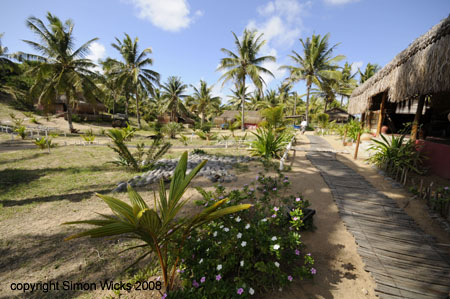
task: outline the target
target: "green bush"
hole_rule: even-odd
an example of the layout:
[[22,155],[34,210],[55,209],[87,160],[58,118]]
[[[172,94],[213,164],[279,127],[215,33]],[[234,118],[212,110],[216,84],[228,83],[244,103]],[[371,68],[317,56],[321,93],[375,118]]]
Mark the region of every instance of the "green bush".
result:
[[256,133],[251,133],[256,136],[256,140],[250,143],[251,147],[250,151],[253,156],[259,156],[265,159],[278,158],[285,147],[289,142],[292,137],[292,134],[282,132],[276,133],[274,129],[270,128],[258,128]]
[[25,139],[26,135],[26,127],[22,125],[18,127],[14,130],[14,131],[18,133],[18,134],[21,138],[22,140]]
[[211,141],[212,140],[217,140],[218,138],[218,133],[205,132],[201,131],[196,131],[196,135],[198,136],[203,140]]
[[146,152],[143,143],[137,145],[137,153],[132,154],[125,142],[128,135],[127,130],[121,129],[110,129],[106,135],[110,138],[113,143],[107,145],[119,155],[119,159],[111,163],[123,166],[127,166],[135,171],[145,171],[153,168],[157,161],[170,149],[171,145],[170,142],[162,143],[162,137],[158,136],[153,141],[149,149]]
[[419,151],[416,150],[415,144],[411,140],[405,141],[405,134],[398,137],[392,135],[390,142],[382,133],[381,136],[382,140],[372,139],[374,144],[368,148],[373,154],[368,159],[368,161],[380,167],[391,170],[395,170],[405,168],[413,171],[417,173],[422,173],[420,167],[423,159]]
[[187,146],[188,144],[188,137],[182,134],[180,134],[180,138],[182,143],[183,143],[184,146]]
[[191,181],[206,163],[206,161],[202,162],[188,174],[186,173],[187,165],[187,151],[181,157],[172,177],[168,194],[165,187],[164,181],[160,181],[159,197],[154,199],[154,205],[151,209],[137,192],[128,185],[128,193],[131,205],[123,201],[104,195],[96,194],[113,210],[114,216],[102,215],[103,220],[97,219],[69,222],[63,224],[89,224],[97,227],[71,236],[65,240],[88,236],[93,237],[109,237],[117,235],[131,234],[134,238],[144,242],[140,245],[128,249],[144,247],[146,251],[137,261],[150,254],[154,254],[158,258],[167,295],[173,288],[175,280],[176,270],[181,262],[180,255],[188,238],[196,228],[229,214],[250,208],[251,204],[243,204],[228,206],[228,198],[218,201],[192,216],[180,217],[181,208],[190,200],[182,198]]
[[317,272],[313,267],[314,261],[310,254],[305,252],[300,238],[300,229],[304,227],[304,212],[309,203],[300,196],[287,196],[283,195],[290,183],[287,177],[273,178],[260,175],[250,186],[245,185],[243,189],[226,192],[222,186],[217,186],[215,191],[208,192],[202,189],[198,188],[203,197],[197,204],[208,208],[225,198],[229,198],[230,204],[239,204],[247,201],[255,207],[241,212],[232,217],[223,217],[204,225],[193,231],[183,247],[182,255],[183,261],[178,270],[182,279],[183,289],[168,298],[246,298],[254,294],[260,295],[268,291],[273,291],[285,286],[293,281],[311,277]]
[[163,132],[172,139],[175,139],[177,134],[181,131],[183,127],[180,123],[174,122],[168,122],[163,128]]
[[42,150],[49,148],[53,148],[57,146],[57,143],[53,143],[51,138],[48,138],[42,137],[40,138],[36,138],[34,142],[36,146]]
[[95,140],[95,136],[92,130],[93,129],[89,129],[84,136],[83,134],[82,136],[83,140],[89,143],[93,142]]

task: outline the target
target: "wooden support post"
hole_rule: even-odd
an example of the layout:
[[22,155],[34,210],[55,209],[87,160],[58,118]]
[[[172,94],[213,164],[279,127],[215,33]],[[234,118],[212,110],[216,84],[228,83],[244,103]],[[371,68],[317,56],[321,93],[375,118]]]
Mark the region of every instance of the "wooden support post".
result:
[[419,126],[420,120],[422,113],[425,100],[425,96],[420,96],[418,102],[418,104],[416,112],[412,126],[411,135],[411,140],[414,141],[416,140]]
[[347,145],[346,144],[346,140],[348,128],[346,128],[345,131],[343,141],[343,146]]
[[361,132],[364,127],[364,123],[366,114],[364,111],[361,116],[361,129],[357,136],[357,141],[354,156],[355,161],[357,158],[358,153],[359,149],[360,142]]
[[381,130],[383,119],[385,107],[385,103],[387,98],[387,92],[384,92],[382,96],[382,100],[380,106],[380,111],[377,127],[376,137],[377,135],[378,137],[381,132]]

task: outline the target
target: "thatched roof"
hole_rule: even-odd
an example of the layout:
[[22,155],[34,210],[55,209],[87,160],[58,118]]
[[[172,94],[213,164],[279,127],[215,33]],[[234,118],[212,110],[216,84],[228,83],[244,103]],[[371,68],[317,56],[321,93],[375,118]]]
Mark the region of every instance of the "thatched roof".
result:
[[390,102],[397,103],[417,97],[419,95],[425,95],[442,92],[450,92],[450,16],[433,27],[428,32],[417,39],[406,49],[400,53],[389,63],[372,77],[363,84],[354,90],[349,101],[348,111],[352,114],[361,113],[367,110],[370,104],[370,99],[374,96],[382,92],[388,92],[388,98]]
[[[236,120],[236,115],[240,115],[242,111],[232,110],[226,110],[219,116],[214,119],[214,124],[219,125],[228,122],[232,122]],[[244,111],[244,114],[245,124],[257,124],[263,120],[263,118],[260,113],[259,111],[254,111],[248,110],[250,111]]]

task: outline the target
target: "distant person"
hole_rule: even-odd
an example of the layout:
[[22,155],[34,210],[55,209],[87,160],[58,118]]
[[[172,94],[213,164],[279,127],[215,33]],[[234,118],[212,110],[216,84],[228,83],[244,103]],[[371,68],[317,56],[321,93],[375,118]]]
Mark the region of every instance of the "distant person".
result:
[[303,120],[300,125],[301,127],[301,133],[304,134],[306,130],[307,123],[306,120]]

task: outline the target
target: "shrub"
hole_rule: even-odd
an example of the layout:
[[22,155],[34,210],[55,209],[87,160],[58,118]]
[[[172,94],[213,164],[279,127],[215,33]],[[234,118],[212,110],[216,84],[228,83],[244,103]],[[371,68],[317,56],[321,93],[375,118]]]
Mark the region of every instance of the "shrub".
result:
[[42,138],[36,138],[34,142],[36,146],[42,150],[49,148],[53,148],[57,146],[57,144],[52,142],[52,139],[50,138],[40,137]]
[[286,121],[284,119],[284,111],[283,113],[284,108],[283,105],[282,105],[275,107],[267,108],[262,111],[262,115],[264,116],[265,120],[261,125],[267,128],[272,128],[278,130],[276,131],[281,131],[285,129],[286,125]]
[[95,136],[92,130],[93,129],[89,129],[84,136],[83,134],[82,137],[86,142],[91,143],[95,140]]
[[180,124],[176,122],[168,122],[163,128],[164,133],[170,137],[170,138],[175,139],[177,134],[182,130],[183,126]]
[[405,168],[413,171],[417,173],[422,173],[419,169],[422,161],[422,157],[419,151],[417,151],[414,143],[410,140],[404,142],[405,134],[398,137],[392,135],[390,142],[382,133],[381,136],[382,140],[371,139],[375,143],[368,149],[375,153],[368,158],[368,161],[380,167],[395,170]]
[[320,113],[322,114],[317,115],[317,121],[319,125],[320,128],[323,129],[327,128],[329,120],[329,115],[325,113]]
[[368,133],[371,131],[369,130],[361,127],[361,123],[359,121],[352,119],[346,124],[347,132],[347,139],[348,137],[351,141],[355,142],[359,133]]
[[180,134],[181,141],[185,147],[186,146],[188,145],[188,137],[182,134]]
[[276,290],[289,284],[291,281],[311,277],[317,272],[313,267],[314,261],[312,257],[304,252],[299,232],[304,225],[304,212],[309,203],[300,196],[283,196],[286,189],[290,183],[287,177],[275,178],[265,177],[261,174],[251,186],[245,185],[242,190],[233,190],[227,193],[219,184],[214,192],[207,192],[202,189],[197,188],[204,198],[196,203],[207,208],[213,206],[223,198],[230,198],[230,204],[239,204],[243,202],[250,202],[255,207],[238,213],[231,217],[224,217],[204,225],[193,231],[186,241],[181,256],[183,260],[179,270],[183,283],[184,289],[176,293],[175,298],[245,298],[253,294],[260,294],[270,290]]
[[196,135],[198,136],[203,140],[211,141],[212,140],[217,140],[218,138],[218,133],[205,132],[201,131],[196,131]]
[[264,128],[258,128],[257,133],[253,133],[257,139],[251,143],[251,147],[250,151],[253,156],[259,156],[268,159],[280,157],[280,154],[292,137],[292,135],[284,133],[276,133],[274,129]]
[[201,149],[193,149],[192,154],[199,155],[206,155],[207,153],[207,152]]
[[18,134],[21,138],[22,140],[25,139],[26,135],[26,127],[22,125],[18,127],[14,130],[14,131],[18,133]]
[[66,240],[87,236],[94,237],[102,237],[128,234],[144,243],[138,247],[144,247],[147,251],[137,261],[154,252],[158,258],[167,294],[171,291],[174,285],[176,270],[180,262],[180,254],[188,237],[197,227],[215,220],[228,214],[234,213],[249,208],[251,204],[244,204],[225,206],[230,200],[222,199],[209,206],[193,216],[187,217],[179,217],[180,210],[186,204],[189,199],[181,200],[191,181],[206,163],[206,161],[202,162],[188,174],[186,173],[187,165],[187,151],[181,157],[172,178],[168,195],[163,180],[160,181],[159,197],[154,199],[155,203],[153,208],[150,208],[137,192],[128,185],[128,193],[131,205],[123,201],[108,196],[97,194],[111,209],[115,216],[101,215],[103,220],[96,219],[63,223],[67,224],[90,224],[98,227],[70,236]]
[[113,144],[109,144],[107,145],[119,155],[119,159],[111,163],[119,165],[126,166],[133,169],[135,171],[145,171],[154,167],[155,163],[170,149],[171,145],[169,142],[163,143],[161,136],[157,136],[153,141],[148,151],[145,151],[144,144],[142,143],[137,145],[137,151],[135,155],[132,154],[125,142],[128,133],[122,129],[110,129],[106,135],[112,140]]

